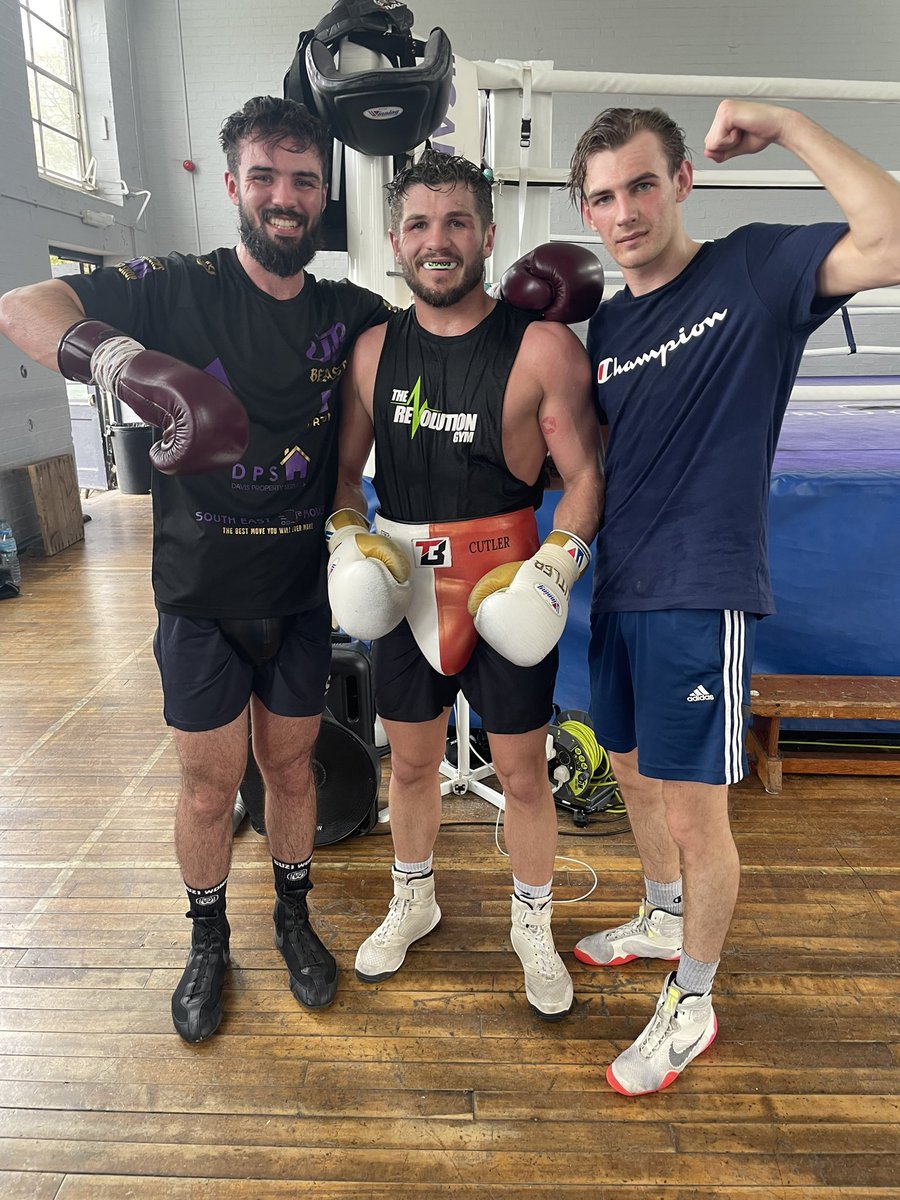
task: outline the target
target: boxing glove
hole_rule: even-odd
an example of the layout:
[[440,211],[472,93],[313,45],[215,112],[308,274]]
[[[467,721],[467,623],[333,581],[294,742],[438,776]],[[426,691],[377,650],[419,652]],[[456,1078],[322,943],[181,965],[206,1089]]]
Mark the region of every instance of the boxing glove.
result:
[[570,588],[590,564],[589,548],[575,535],[556,529],[548,535],[532,559],[504,564],[487,573],[475,586],[469,596],[468,609],[479,635],[505,658],[520,667],[531,667],[542,661],[554,649],[562,634],[568,614]]
[[56,358],[62,376],[83,383],[94,382],[129,406],[141,419],[162,430],[162,437],[150,450],[151,462],[164,474],[200,474],[233,465],[242,457],[249,440],[249,420],[241,402],[225,384],[206,372],[163,353],[149,349],[101,321],[86,318],[70,327],[60,340]]
[[397,545],[383,535],[370,533],[367,519],[354,509],[340,509],[328,518],[325,531],[329,554],[327,574],[329,599],[335,623],[352,637],[369,640],[384,636],[403,620],[411,601],[410,562]]
[[584,247],[565,242],[553,242],[540,245],[516,261],[502,276],[500,290],[502,298],[517,308],[541,313],[544,319],[570,324],[586,321],[595,313],[603,296],[604,278],[602,265],[593,253]]

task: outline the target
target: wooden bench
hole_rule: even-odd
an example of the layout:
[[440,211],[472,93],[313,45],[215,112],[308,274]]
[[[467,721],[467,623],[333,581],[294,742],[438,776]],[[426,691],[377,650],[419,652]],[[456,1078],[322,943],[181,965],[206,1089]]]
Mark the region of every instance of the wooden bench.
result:
[[756,759],[756,770],[767,792],[777,793],[782,789],[784,772],[809,774],[900,775],[900,753],[887,752],[876,755],[863,749],[839,753],[809,749],[783,751],[779,746],[780,720],[784,718],[867,720],[900,720],[900,677],[874,676],[761,675],[752,676],[751,689],[752,720],[747,737],[747,754]]

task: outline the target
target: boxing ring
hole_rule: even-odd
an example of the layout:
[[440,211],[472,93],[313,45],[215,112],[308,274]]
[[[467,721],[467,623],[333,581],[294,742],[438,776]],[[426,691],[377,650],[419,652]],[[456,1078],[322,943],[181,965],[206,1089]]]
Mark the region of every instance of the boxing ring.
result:
[[[900,448],[900,344],[878,344],[861,337],[866,318],[900,316],[900,287],[858,294],[824,329],[843,328],[831,345],[808,347],[786,416],[774,465],[770,504],[770,558],[777,613],[759,624],[754,671],[775,674],[900,674]],[[487,281],[495,281],[524,252],[550,239],[597,243],[596,234],[560,234],[551,230],[551,194],[563,187],[568,170],[552,166],[552,110],[554,93],[587,93],[615,97],[714,97],[738,96],[777,101],[827,100],[900,104],[900,82],[666,75],[562,71],[545,62],[471,62],[455,56],[451,108],[431,140],[436,148],[489,164],[494,172],[497,233]],[[384,294],[386,281],[394,303],[407,304],[390,257],[381,189],[387,177],[387,164],[347,151],[348,209],[348,249],[351,278]],[[574,590],[567,626],[561,643],[556,702],[563,708],[587,708],[589,694],[587,665],[590,589],[584,583]],[[695,170],[695,189],[824,190],[812,171],[734,169]],[[826,373],[833,359],[853,354],[855,368],[866,356],[866,375]],[[480,774],[464,764],[443,788],[459,792]],[[550,492],[537,517],[542,537],[551,531],[555,496]],[[345,69],[361,70],[373,61],[370,52],[354,46]],[[610,292],[622,286],[620,274],[610,271]],[[379,222],[385,234],[382,244],[370,235]],[[483,795],[490,790],[473,782],[468,788]],[[886,374],[875,371],[872,362],[885,362]]]

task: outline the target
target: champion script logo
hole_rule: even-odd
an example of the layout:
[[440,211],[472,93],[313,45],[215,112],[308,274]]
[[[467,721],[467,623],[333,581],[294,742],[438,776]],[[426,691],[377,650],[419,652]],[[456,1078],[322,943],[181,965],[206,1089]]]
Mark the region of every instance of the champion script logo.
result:
[[680,327],[677,337],[670,338],[661,343],[659,347],[645,352],[632,359],[621,362],[614,356],[599,360],[597,371],[597,384],[604,384],[614,377],[634,370],[655,361],[660,363],[661,368],[666,368],[670,354],[691,341],[702,336],[705,332],[726,319],[728,313],[727,309],[714,312],[688,329],[684,326]]

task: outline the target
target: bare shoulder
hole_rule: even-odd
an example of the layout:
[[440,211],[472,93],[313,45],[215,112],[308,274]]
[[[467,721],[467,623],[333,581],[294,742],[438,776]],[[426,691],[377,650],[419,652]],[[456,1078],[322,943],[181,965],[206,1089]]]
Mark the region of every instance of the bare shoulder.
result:
[[582,343],[569,327],[559,322],[551,321],[534,321],[526,330],[522,341],[521,354],[532,364],[539,368],[542,375],[546,370],[556,371],[564,368],[569,374],[580,372],[590,373],[590,365],[588,355]]
[[350,357],[350,373],[358,378],[365,376],[376,368],[384,345],[386,330],[386,323],[381,323],[362,332],[355,340]]

